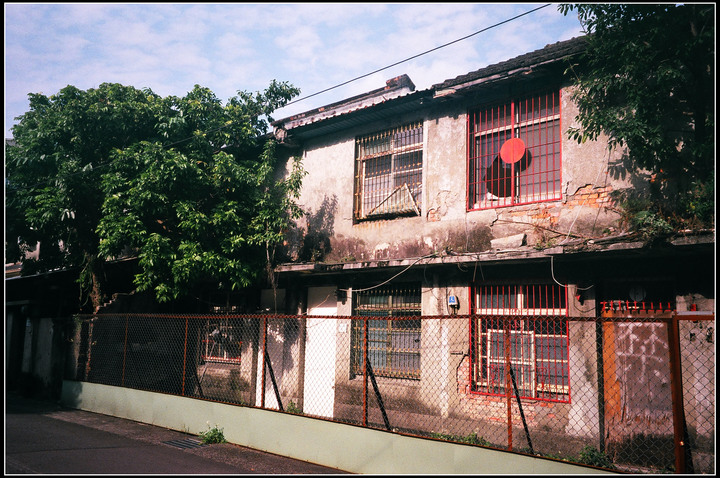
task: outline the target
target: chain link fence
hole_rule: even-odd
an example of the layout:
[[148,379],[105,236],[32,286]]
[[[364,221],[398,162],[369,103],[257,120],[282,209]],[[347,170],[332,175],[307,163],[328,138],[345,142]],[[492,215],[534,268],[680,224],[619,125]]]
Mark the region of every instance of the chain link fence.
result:
[[77,317],[74,356],[65,378],[281,411],[417,436],[467,443],[638,473],[715,473],[715,332],[713,315],[682,317],[672,314],[659,318],[575,318],[548,316],[397,316],[389,318],[369,316],[338,317],[261,315],[174,315],[111,314]]

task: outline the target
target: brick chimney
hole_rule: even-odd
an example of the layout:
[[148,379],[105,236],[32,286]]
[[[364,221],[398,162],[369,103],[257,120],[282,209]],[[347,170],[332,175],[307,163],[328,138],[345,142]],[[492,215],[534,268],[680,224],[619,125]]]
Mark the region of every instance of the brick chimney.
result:
[[398,89],[406,87],[411,91],[415,91],[415,86],[407,74],[403,74],[399,76],[388,80],[387,80],[385,90],[394,89]]

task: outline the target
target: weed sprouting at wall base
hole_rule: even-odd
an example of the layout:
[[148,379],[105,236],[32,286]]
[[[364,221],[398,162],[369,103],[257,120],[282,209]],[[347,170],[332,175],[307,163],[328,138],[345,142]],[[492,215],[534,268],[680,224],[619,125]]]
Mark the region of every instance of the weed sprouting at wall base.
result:
[[200,432],[199,436],[204,444],[227,443],[223,432],[224,428],[218,428],[218,424],[211,428],[208,422],[208,430],[204,432]]

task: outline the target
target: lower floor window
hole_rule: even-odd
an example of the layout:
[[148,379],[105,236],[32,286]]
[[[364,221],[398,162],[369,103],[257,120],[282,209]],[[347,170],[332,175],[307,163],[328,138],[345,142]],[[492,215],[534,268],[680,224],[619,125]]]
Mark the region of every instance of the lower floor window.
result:
[[536,398],[566,401],[569,397],[569,341],[565,289],[552,285],[484,286],[476,288],[475,299],[475,313],[471,325],[474,357],[473,372],[474,389],[482,393],[505,395],[508,391],[514,394],[512,382],[508,380],[511,370],[520,396],[526,398]]
[[229,363],[240,363],[240,351],[242,343],[239,339],[240,333],[239,327],[234,326],[230,320],[223,319],[218,321],[212,321],[207,323],[204,328],[203,338],[201,352],[201,357],[204,362]]
[[351,354],[351,369],[354,374],[363,375],[365,368],[364,363],[365,351],[374,374],[379,376],[420,379],[420,369],[421,295],[419,286],[409,288],[391,288],[363,291],[355,293],[354,310],[353,315],[357,317],[369,317],[365,319],[354,318],[352,325]]

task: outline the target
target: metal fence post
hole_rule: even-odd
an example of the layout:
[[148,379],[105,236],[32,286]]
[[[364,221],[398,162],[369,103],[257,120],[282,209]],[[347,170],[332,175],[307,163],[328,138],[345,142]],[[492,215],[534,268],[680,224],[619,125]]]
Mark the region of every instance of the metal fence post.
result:
[[667,320],[668,336],[668,343],[670,366],[672,403],[675,459],[675,472],[681,474],[688,472],[686,456],[689,452],[686,434],[686,428],[683,397],[682,370],[680,356],[679,324],[677,313],[674,313],[671,318]]
[[124,386],[125,384],[126,359],[127,351],[128,324],[129,318],[126,314],[125,319],[124,341],[123,346],[123,355],[122,372],[121,385]]
[[267,354],[267,349],[264,354],[266,354],[265,361],[267,365],[274,391],[278,405],[279,410],[283,412],[283,407],[279,390],[277,384],[272,366],[272,362]]
[[89,380],[91,367],[91,362],[93,342],[93,333],[94,323],[96,316],[92,316],[89,321],[88,326],[87,351],[85,367],[84,380]]
[[183,362],[181,390],[181,395],[185,396],[186,373],[187,369],[187,360],[188,338],[188,318],[186,318],[185,321],[184,347],[183,354]]
[[526,436],[526,437],[531,454],[535,454],[532,443],[527,422],[525,418],[522,406],[521,400],[514,373],[512,365],[509,370],[511,375],[512,383],[520,414]]
[[605,385],[604,344],[604,330],[602,318],[597,318],[595,322],[595,351],[597,363],[597,383],[598,391],[597,396],[598,418],[598,437],[599,441],[598,446],[600,452],[605,453],[606,449],[605,434],[605,408],[606,404],[605,393]]
[[267,316],[263,316],[263,346],[262,361],[261,384],[261,408],[265,409],[265,383],[266,367],[267,345]]
[[510,334],[511,330],[510,323],[510,319],[506,317],[504,320],[504,330],[505,370],[505,386],[507,410],[507,420],[508,442],[508,450],[512,451],[513,447],[512,420],[512,416],[511,379],[510,375],[511,359],[511,345]]
[[368,320],[365,316],[364,321],[363,334],[363,354],[365,359],[363,363],[363,426],[367,426],[368,422],[367,390],[368,386],[368,375],[367,364],[369,363],[368,348]]

